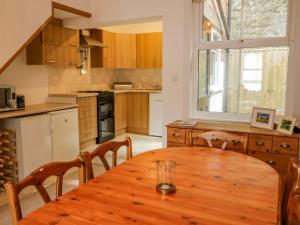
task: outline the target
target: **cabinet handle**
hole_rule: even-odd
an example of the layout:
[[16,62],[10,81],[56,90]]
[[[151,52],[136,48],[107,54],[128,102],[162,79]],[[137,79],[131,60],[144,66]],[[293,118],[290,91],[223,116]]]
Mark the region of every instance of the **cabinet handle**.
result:
[[48,63],[52,63],[51,64],[56,62],[53,60],[49,60]]
[[181,136],[180,135],[179,133],[173,133],[173,136],[177,138]]
[[275,165],[276,163],[276,161],[274,160],[267,160],[266,163],[268,163],[270,165]]
[[280,143],[280,147],[285,148],[290,148],[290,145],[286,143],[282,143],[281,145]]
[[198,140],[200,138],[197,136],[193,136],[192,139],[194,140]]
[[239,140],[233,140],[233,144],[236,145],[241,144],[241,141]]
[[256,141],[256,145],[261,147],[262,146],[266,145],[265,144],[265,143],[260,141]]

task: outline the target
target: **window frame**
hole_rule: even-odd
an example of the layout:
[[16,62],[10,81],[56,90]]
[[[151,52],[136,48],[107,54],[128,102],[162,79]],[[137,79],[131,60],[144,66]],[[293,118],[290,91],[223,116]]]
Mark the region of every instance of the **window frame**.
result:
[[[275,47],[286,46],[290,49],[291,45],[290,37],[295,35],[295,30],[290,28],[295,24],[296,12],[292,7],[294,0],[288,0],[287,21],[287,30],[286,37],[266,38],[257,39],[233,40],[224,40],[211,42],[209,41],[201,41],[202,35],[202,26],[199,27],[199,20],[201,24],[202,22],[204,5],[204,0],[202,0],[193,2],[193,38],[192,42],[193,46],[192,52],[193,56],[193,66],[192,91],[190,109],[190,117],[202,119],[207,120],[224,121],[237,122],[250,122],[251,118],[251,113],[246,114],[242,113],[216,112],[197,111],[198,101],[198,85],[199,87],[198,78],[199,73],[198,62],[198,54],[199,50],[222,49],[238,49],[240,50],[248,48],[254,48]],[[287,79],[286,83],[285,108],[285,113],[290,111],[288,104],[288,97],[291,93],[288,90],[291,83],[291,79],[293,79],[291,72],[291,67],[294,65],[289,60],[288,64]],[[290,57],[293,51],[289,51],[289,59]]]

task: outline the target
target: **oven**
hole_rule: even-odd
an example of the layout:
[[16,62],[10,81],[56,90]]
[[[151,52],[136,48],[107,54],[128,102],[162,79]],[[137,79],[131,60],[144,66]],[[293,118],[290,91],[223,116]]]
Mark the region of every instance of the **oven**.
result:
[[114,92],[101,91],[99,93],[98,91],[97,102],[98,122],[98,134],[97,143],[99,144],[110,140],[114,138],[115,136],[115,131],[114,110]]

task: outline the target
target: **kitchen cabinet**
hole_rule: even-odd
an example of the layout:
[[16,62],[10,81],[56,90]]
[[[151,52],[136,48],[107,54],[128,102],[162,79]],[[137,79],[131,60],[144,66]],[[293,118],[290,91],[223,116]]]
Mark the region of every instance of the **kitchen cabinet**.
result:
[[129,69],[132,68],[136,68],[136,36],[135,34],[131,34],[115,33],[115,68],[125,68]]
[[57,22],[59,20],[54,20],[46,26],[45,27],[42,32],[41,34],[42,36],[42,42],[45,44],[57,45],[57,46],[62,44],[63,40],[63,27],[61,23]]
[[115,116],[115,135],[117,136],[121,134],[126,133],[127,129],[127,93],[117,93],[119,94],[114,94],[114,98]]
[[109,69],[115,68],[115,34],[111,32],[103,30],[102,33],[102,42],[108,47],[104,48],[103,49],[103,67]]
[[136,47],[137,53],[136,57],[137,59],[137,63],[136,67],[139,68],[161,68],[162,66],[162,32],[154,32],[156,33],[151,33],[137,34],[136,43]]
[[76,66],[80,64],[79,38],[79,31],[71,29],[62,27],[62,24],[54,20],[49,23],[37,37],[35,37],[26,49],[27,61],[27,65],[35,65],[48,64],[60,66]]
[[145,93],[138,92],[134,93],[128,93],[127,96],[127,131],[130,132],[136,133],[147,134],[149,133],[149,93]]
[[101,47],[92,48],[91,51],[91,67],[94,68],[100,67],[103,68],[111,69],[115,67],[115,34],[111,32],[103,30],[97,29],[89,29],[91,37],[103,43],[106,47],[101,48]]
[[97,143],[96,142],[96,138],[98,137],[97,118],[97,99],[96,95],[91,97],[81,97],[76,99],[77,103],[79,106],[78,111],[79,111],[78,115],[79,123],[79,132],[80,148],[82,149],[89,145]]

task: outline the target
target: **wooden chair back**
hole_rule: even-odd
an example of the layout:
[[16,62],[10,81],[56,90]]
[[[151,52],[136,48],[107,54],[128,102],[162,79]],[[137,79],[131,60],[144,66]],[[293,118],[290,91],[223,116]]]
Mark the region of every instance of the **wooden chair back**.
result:
[[300,224],[300,221],[296,222],[297,218],[294,213],[295,213],[295,206],[300,203],[297,199],[300,199],[300,165],[298,160],[294,158],[292,158],[289,164],[287,177],[284,190],[282,203],[281,220],[282,224],[292,225],[296,224]]
[[209,147],[212,148],[213,146],[212,141],[215,140],[221,140],[223,143],[221,147],[224,151],[229,143],[238,144],[242,144],[244,152],[245,150],[246,152],[247,144],[247,137],[245,136],[240,136],[225,132],[219,131],[209,131],[211,132],[207,132],[200,134],[200,138],[201,137],[207,141]]
[[56,188],[56,198],[62,195],[63,175],[69,170],[76,167],[80,169],[80,183],[83,183],[85,178],[85,172],[80,159],[78,159],[68,162],[55,162],[44,165],[34,171],[28,176],[19,182],[15,184],[11,182],[8,182],[4,184],[7,194],[9,207],[13,225],[17,225],[18,221],[22,219],[22,214],[19,197],[19,193],[25,188],[30,186],[34,186],[37,190],[41,196],[44,202],[46,203],[51,201],[50,197],[42,183],[49,177],[53,176],[57,176]]
[[128,136],[124,141],[109,141],[102,144],[97,147],[94,151],[90,152],[85,152],[81,153],[81,157],[83,161],[86,173],[86,180],[90,180],[94,178],[93,166],[92,165],[92,160],[97,157],[101,160],[106,171],[110,170],[111,169],[105,157],[106,153],[110,151],[112,152],[112,167],[118,166],[117,165],[117,153],[119,149],[123,146],[127,146],[127,160],[131,158],[132,158],[132,144],[131,140]]

